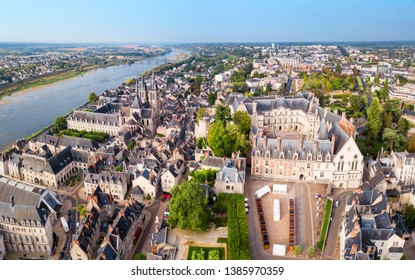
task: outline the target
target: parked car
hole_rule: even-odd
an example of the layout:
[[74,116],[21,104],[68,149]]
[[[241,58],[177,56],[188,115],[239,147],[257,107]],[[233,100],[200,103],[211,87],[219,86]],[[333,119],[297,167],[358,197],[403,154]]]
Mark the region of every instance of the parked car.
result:
[[245,204],[246,202],[247,204],[249,200],[246,196],[244,199]]
[[338,201],[340,200],[336,200],[335,203],[335,207],[338,207],[340,202]]
[[318,193],[315,193],[314,197],[317,199],[322,197],[322,195]]

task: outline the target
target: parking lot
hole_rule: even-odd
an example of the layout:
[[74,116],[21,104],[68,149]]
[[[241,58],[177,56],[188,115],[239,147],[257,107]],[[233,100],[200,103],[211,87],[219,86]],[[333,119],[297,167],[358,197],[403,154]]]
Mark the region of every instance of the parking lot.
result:
[[[273,244],[278,244],[287,245],[287,256],[293,256],[293,252],[288,251],[289,239],[289,199],[294,199],[295,209],[295,235],[296,239],[295,244],[302,246],[303,251],[302,256],[305,257],[307,248],[318,242],[322,216],[321,211],[324,211],[324,199],[317,205],[318,199],[314,198],[316,192],[325,196],[326,186],[319,184],[306,184],[302,181],[296,182],[285,182],[274,180],[258,179],[248,177],[247,182],[250,186],[247,188],[250,206],[249,227],[256,227],[249,232],[256,232],[260,237],[260,229],[254,194],[259,189],[267,185],[272,189],[273,184],[287,184],[287,194],[273,194],[272,192],[264,195],[261,200],[270,246],[265,252],[271,254]],[[274,199],[280,199],[280,221],[274,221]],[[262,235],[259,242],[262,247]],[[316,213],[320,214],[316,218]],[[251,238],[251,243],[255,240]]]

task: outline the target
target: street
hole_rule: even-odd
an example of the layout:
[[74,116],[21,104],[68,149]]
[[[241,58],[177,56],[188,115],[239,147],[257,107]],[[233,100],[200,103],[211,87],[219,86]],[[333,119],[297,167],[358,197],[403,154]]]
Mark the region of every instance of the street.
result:
[[339,200],[339,207],[333,207],[331,218],[332,218],[329,224],[328,233],[326,241],[326,245],[324,250],[323,257],[325,259],[339,259],[339,253],[337,244],[338,242],[339,234],[341,230],[345,208],[346,200],[349,195],[352,194],[352,191],[347,190],[337,194],[338,190],[334,190],[333,203],[337,200]]

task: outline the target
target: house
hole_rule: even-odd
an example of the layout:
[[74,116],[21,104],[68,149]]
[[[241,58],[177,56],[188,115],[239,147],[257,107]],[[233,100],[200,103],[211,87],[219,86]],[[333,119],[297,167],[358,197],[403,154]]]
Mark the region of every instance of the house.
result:
[[128,182],[126,174],[123,172],[104,171],[98,174],[92,173],[88,173],[84,178],[84,191],[87,196],[93,194],[95,190],[99,187],[101,190],[110,195],[116,200],[124,200],[127,192],[127,186]]
[[100,234],[101,222],[101,216],[98,211],[94,211],[86,215],[85,221],[80,231],[79,235],[73,240],[70,249],[70,255],[73,260],[89,260],[94,258],[95,248],[97,242]]
[[175,165],[170,165],[170,167],[163,172],[161,176],[161,181],[162,191],[165,192],[170,192],[173,187],[179,185],[181,180],[180,171],[173,166]]
[[[138,177],[133,180],[132,183],[133,188],[138,187],[143,191],[144,198],[148,195],[149,195],[154,198],[159,194],[159,190],[160,174],[161,170],[160,168],[156,169],[148,169],[146,168],[140,173]],[[158,172],[155,171],[158,170]]]
[[245,177],[245,171],[239,170],[237,166],[231,161],[224,165],[216,175],[214,187],[216,194],[223,193],[221,192],[228,193],[235,193],[242,194],[244,193]]
[[117,215],[112,225],[108,228],[107,239],[114,238],[113,244],[117,244],[116,248],[118,257],[120,259],[126,259],[133,245],[133,240],[137,234],[136,233],[141,230],[141,226],[144,220],[144,205],[136,201],[131,201],[125,204],[125,208],[120,210]]
[[347,198],[345,210],[345,216],[340,237],[341,259],[352,260],[373,260],[377,258],[399,260],[402,256],[404,252],[404,242],[409,233],[401,227],[405,228],[400,221],[399,217],[395,218],[397,221],[392,220],[388,212],[389,207],[385,196],[373,189],[369,191],[363,191],[352,194]]

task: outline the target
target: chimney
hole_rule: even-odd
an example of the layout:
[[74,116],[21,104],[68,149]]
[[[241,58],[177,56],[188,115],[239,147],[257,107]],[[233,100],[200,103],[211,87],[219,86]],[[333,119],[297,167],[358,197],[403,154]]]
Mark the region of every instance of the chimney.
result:
[[281,138],[279,137],[277,137],[276,146],[277,144],[277,150],[280,150],[280,146]]
[[314,151],[316,154],[317,150],[317,146],[318,142],[315,140],[313,144],[315,145],[313,145],[314,147]]
[[255,99],[254,98],[253,105],[253,113],[255,114],[257,110],[257,103]]
[[235,159],[236,154],[233,152],[232,153],[231,158],[234,159]]
[[299,150],[298,148],[299,152],[302,150],[303,144],[303,138],[300,138],[299,141]]
[[106,260],[106,255],[103,253],[102,252],[101,258],[102,260]]
[[267,138],[265,135],[263,138],[263,148],[266,148],[267,146]]
[[241,161],[243,160],[239,159],[237,161],[237,169],[240,170],[241,170]]
[[324,110],[324,117],[326,117],[327,113],[330,112],[330,108],[329,107],[325,107]]
[[334,150],[335,142],[336,138],[334,133],[333,132],[331,142],[332,146],[331,151],[332,155],[334,155]]
[[342,113],[342,118],[345,119],[346,119],[346,112],[344,110]]
[[256,135],[253,136],[252,144],[253,148],[256,148],[256,141],[257,143]]
[[15,204],[14,196],[10,196],[10,204],[12,208],[16,205]]

